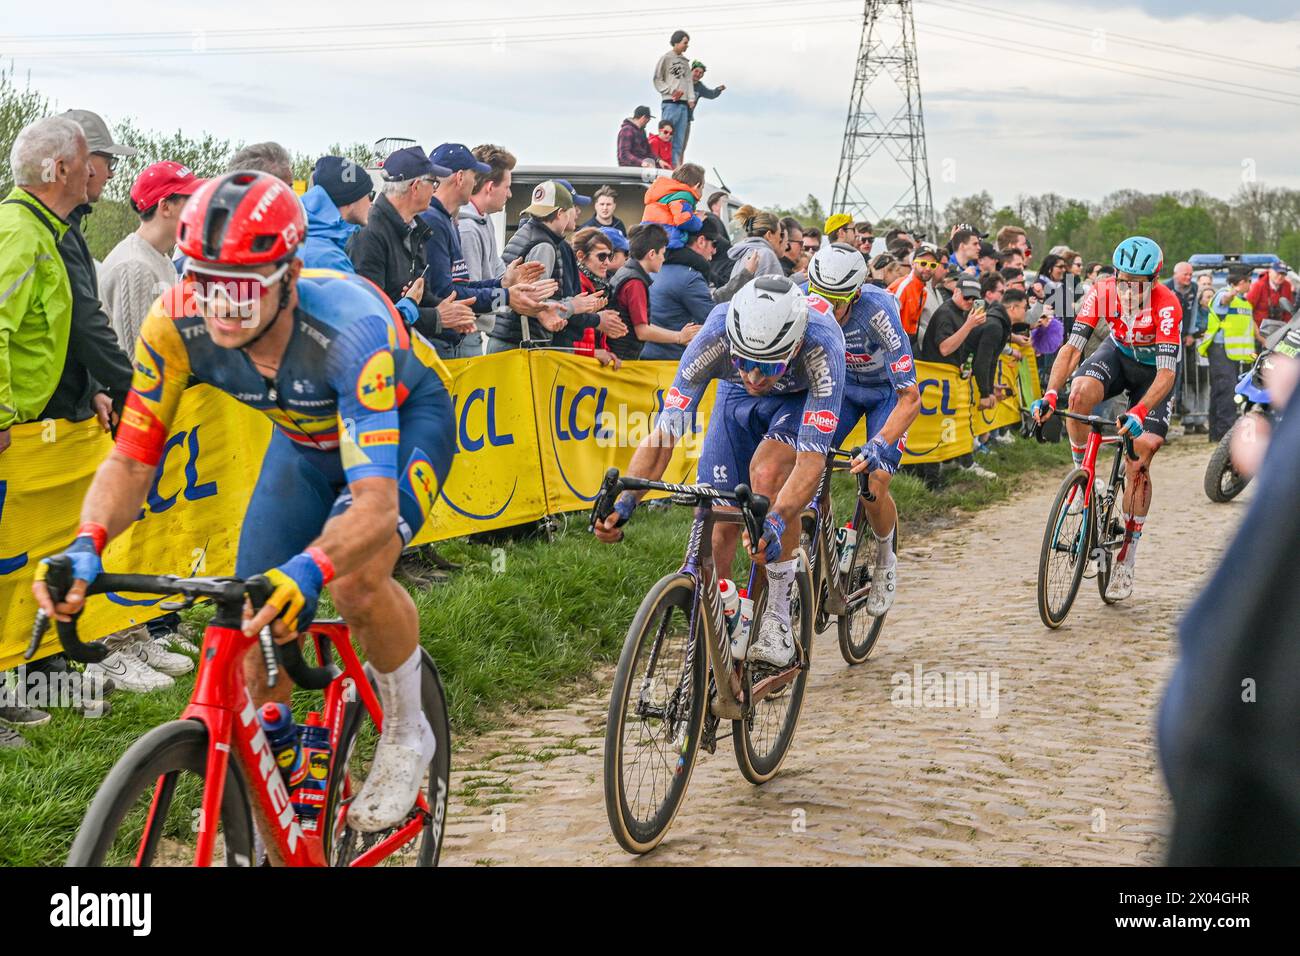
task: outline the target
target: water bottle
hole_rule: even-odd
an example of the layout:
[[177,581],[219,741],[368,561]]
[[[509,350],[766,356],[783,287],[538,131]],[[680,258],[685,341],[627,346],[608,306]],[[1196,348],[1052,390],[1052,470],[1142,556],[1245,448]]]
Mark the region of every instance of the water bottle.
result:
[[736,629],[730,641],[730,649],[733,660],[737,662],[743,661],[746,655],[750,636],[753,611],[753,603],[744,590],[738,590],[739,598],[739,625]]
[[293,721],[290,706],[269,701],[259,711],[259,719],[286,785],[291,788],[299,785],[307,777],[307,765],[304,760],[299,738],[299,729]]
[[838,554],[838,570],[840,575],[844,575],[849,572],[852,562],[857,540],[857,532],[850,521],[848,524],[836,531],[836,546]]
[[729,635],[734,634],[739,622],[739,613],[740,601],[735,584],[732,580],[723,578],[719,582],[719,590],[723,612]]
[[313,712],[308,715],[306,723],[299,729],[303,763],[307,770],[302,782],[291,794],[291,801],[299,817],[304,831],[314,831],[318,828],[320,815],[326,803],[331,750],[329,742],[329,729],[322,725],[320,714]]

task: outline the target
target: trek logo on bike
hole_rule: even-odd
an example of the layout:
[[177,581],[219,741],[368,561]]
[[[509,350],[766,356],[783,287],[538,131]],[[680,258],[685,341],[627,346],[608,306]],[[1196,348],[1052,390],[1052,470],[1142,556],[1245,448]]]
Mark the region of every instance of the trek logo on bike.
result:
[[824,409],[819,411],[805,411],[802,420],[803,425],[812,427],[825,434],[833,434],[838,424],[839,419],[836,414]]
[[676,410],[685,411],[690,405],[692,400],[690,396],[682,393],[674,386],[665,394],[663,402],[665,410]]

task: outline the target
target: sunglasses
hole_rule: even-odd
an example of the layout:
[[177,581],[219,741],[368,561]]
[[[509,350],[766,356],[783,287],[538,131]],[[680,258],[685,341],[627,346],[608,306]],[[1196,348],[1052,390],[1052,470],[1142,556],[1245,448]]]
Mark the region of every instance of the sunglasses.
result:
[[810,283],[809,288],[810,292],[830,301],[836,303],[852,304],[860,295],[860,289],[848,294],[833,294],[818,288],[814,285]]
[[256,273],[225,271],[218,269],[189,267],[185,275],[193,284],[193,295],[200,304],[207,306],[223,301],[235,308],[246,309],[266,296],[267,290],[281,280],[289,268],[291,262],[286,262],[267,277]]
[[118,166],[122,157],[116,155],[102,152],[96,152],[92,154],[102,157],[105,161],[109,172],[114,174]]
[[804,251],[814,253],[821,247],[816,243],[803,243],[802,247]]
[[767,362],[750,360],[737,356],[732,356],[731,361],[733,365],[742,375],[755,371],[765,377],[774,378],[782,376],[787,371],[790,363],[788,359],[781,361]]
[[599,252],[594,254],[594,258],[598,261],[603,262],[608,262],[613,257],[613,253],[609,252]]
[[939,264],[936,260],[922,259],[914,259],[913,264],[922,268],[929,268],[933,269],[938,268]]

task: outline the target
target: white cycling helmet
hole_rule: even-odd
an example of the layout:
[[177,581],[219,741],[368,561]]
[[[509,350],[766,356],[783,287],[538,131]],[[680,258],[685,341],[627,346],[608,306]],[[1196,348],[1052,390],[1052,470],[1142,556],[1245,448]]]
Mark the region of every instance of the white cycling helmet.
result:
[[738,291],[729,303],[726,321],[726,331],[733,356],[757,362],[787,362],[802,341],[808,324],[807,299],[798,286],[785,277],[766,275],[753,279]]
[[808,277],[811,291],[820,291],[836,296],[847,296],[857,291],[868,278],[868,266],[864,256],[859,250],[846,243],[833,243],[818,250],[813,256],[808,267]]

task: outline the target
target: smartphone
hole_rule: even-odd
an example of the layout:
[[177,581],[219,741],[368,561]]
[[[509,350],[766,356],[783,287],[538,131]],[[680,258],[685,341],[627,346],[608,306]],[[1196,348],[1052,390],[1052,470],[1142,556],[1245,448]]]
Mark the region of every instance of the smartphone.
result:
[[986,311],[986,301],[982,298],[978,298],[973,301],[971,311]]

